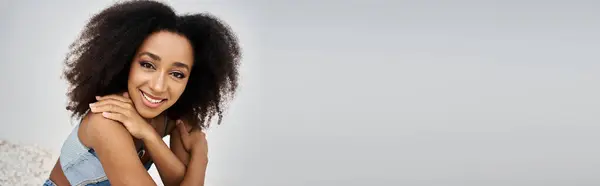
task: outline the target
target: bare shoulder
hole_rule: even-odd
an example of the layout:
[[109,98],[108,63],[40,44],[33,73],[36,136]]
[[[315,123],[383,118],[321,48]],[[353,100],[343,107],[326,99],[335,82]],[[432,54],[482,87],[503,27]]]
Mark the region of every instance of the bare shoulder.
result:
[[107,138],[111,138],[126,139],[133,140],[129,133],[123,125],[116,121],[104,118],[101,114],[97,113],[88,113],[81,122],[80,127],[78,133],[80,139],[83,144],[88,147],[93,147],[107,141],[106,140]]
[[123,125],[118,122],[104,118],[101,114],[92,114],[85,115],[85,117],[81,124],[79,131],[80,138],[85,145],[94,149],[101,164],[108,178],[113,185],[155,185],[152,179],[145,169],[138,156],[134,145],[133,138]]

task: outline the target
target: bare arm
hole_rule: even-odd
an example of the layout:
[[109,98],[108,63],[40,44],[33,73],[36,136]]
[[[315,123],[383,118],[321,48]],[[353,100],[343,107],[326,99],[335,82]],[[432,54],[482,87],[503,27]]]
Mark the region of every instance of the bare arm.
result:
[[[162,180],[165,185],[179,185],[185,177],[187,168],[186,167],[189,161],[190,143],[204,140],[203,136],[193,135],[197,138],[191,138],[187,130],[177,131],[179,130],[170,130],[176,132],[171,141],[173,151],[163,142],[162,138],[137,112],[128,96],[125,92],[123,96],[115,94],[97,98],[98,102],[91,104],[90,108],[93,113],[104,113],[103,117],[122,124],[127,131],[134,137],[142,140],[146,146],[147,151],[153,160],[157,168]],[[184,146],[181,137],[187,139]],[[180,133],[183,132],[188,135],[182,136]]]
[[95,150],[107,176],[112,185],[118,186],[125,185],[156,185],[144,167],[136,153],[133,138],[122,124],[112,120],[106,119],[99,114],[90,114],[85,124],[83,132],[85,136],[85,143]]
[[[190,153],[185,148],[181,140],[181,134],[185,129],[175,128],[177,129],[172,130],[170,140],[170,150],[162,140],[158,134],[154,133],[153,137],[146,138],[144,141],[151,156],[155,163],[162,180],[165,185],[203,185],[206,168],[206,161],[202,153],[191,153],[194,154],[198,154],[197,158],[190,159]],[[188,125],[188,129],[192,127]]]
[[[208,155],[208,147],[206,138],[205,133],[200,130],[202,129],[191,127],[187,127],[190,126],[181,122],[177,125],[177,129],[172,131],[176,131],[179,136],[179,140],[174,141],[176,145],[174,150],[181,152],[186,152],[187,156],[183,157],[189,160],[184,179],[181,184],[185,186],[190,185],[204,185],[206,169],[207,168],[208,160],[207,153]],[[189,128],[192,130],[187,130]]]
[[174,128],[176,129],[171,130],[170,145],[171,150],[178,158],[181,162],[187,166],[189,163],[190,159],[189,152],[186,151],[181,141],[181,136],[180,131],[178,128]]
[[[172,152],[162,139],[160,135],[153,130],[153,134],[143,140],[150,155],[154,162],[156,166],[160,176],[163,183],[168,186],[175,185],[179,185],[183,179],[186,171],[186,166],[176,154]],[[173,139],[173,136],[171,136],[171,144],[178,139]]]
[[191,159],[183,181],[180,186],[191,186],[193,185],[198,186],[203,186],[205,181],[205,175],[207,167],[207,163],[208,163],[206,159],[201,156],[202,152],[199,152],[193,149],[192,153],[192,157]]

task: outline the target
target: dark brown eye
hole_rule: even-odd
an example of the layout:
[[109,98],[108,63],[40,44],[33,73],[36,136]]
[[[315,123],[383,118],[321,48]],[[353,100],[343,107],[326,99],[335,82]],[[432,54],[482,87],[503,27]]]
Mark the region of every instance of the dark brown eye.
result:
[[177,78],[180,79],[186,78],[185,77],[185,75],[183,73],[177,72],[173,72],[172,75]]
[[152,64],[148,62],[143,61],[139,63],[141,64],[140,65],[144,68],[155,69],[153,65]]

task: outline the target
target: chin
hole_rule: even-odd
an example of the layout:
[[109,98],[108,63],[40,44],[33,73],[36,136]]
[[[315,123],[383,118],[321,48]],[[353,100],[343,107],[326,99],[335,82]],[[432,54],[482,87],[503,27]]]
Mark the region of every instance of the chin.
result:
[[163,112],[151,111],[147,111],[143,109],[139,109],[135,108],[137,109],[140,116],[147,119],[155,118],[156,117],[161,113]]

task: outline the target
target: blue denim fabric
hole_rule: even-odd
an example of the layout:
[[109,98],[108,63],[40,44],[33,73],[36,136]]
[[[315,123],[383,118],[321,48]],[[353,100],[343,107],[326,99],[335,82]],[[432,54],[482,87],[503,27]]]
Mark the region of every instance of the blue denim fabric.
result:
[[49,179],[48,179],[44,182],[43,186],[58,186],[56,184]]
[[[74,186],[110,186],[110,184],[102,166],[94,150],[83,145],[79,139],[78,134],[79,124],[72,131],[65,141],[61,149],[60,162],[63,172],[70,184]],[[144,167],[148,170],[152,166],[153,162],[145,163]],[[51,180],[47,180],[44,185],[56,186]]]

